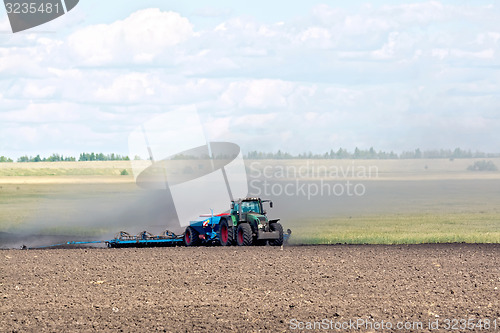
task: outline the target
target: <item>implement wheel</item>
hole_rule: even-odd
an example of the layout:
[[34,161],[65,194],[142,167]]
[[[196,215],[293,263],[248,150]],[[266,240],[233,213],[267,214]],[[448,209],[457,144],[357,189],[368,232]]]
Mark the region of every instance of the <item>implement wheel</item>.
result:
[[242,223],[238,225],[237,232],[237,244],[240,246],[248,246],[252,245],[253,238],[251,226],[247,223]]
[[200,241],[198,232],[193,228],[189,226],[188,228],[187,226],[184,236],[184,242],[187,247],[193,246],[197,246],[198,245]]
[[278,231],[279,233],[279,238],[274,240],[269,240],[269,244],[272,246],[279,246],[283,245],[283,228],[281,224],[279,223],[272,223],[270,226],[270,230],[273,231]]
[[220,224],[219,237],[220,244],[223,246],[228,246],[233,245],[234,241],[233,231],[233,227],[228,225],[228,224],[227,220],[223,219]]

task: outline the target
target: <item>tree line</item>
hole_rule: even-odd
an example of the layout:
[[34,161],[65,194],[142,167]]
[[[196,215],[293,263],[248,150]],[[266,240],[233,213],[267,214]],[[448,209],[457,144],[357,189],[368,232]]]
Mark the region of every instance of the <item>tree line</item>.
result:
[[[79,157],[78,156],[78,161],[114,161],[129,160],[129,156],[124,156],[117,154],[112,153],[110,154],[97,153],[91,152],[93,153],[81,153]],[[26,162],[49,162],[72,161],[77,161],[77,158],[72,156],[65,156],[58,154],[53,154],[48,157],[42,157],[41,158],[39,154],[35,156],[29,156],[25,155],[18,158],[17,161],[21,163]],[[5,162],[13,162],[12,159],[4,156],[0,156],[0,163]]]
[[[477,151],[465,150],[458,148],[454,149],[426,150],[416,149],[413,151],[405,151],[398,154],[394,152],[376,151],[373,147],[369,149],[363,149],[355,148],[352,152],[342,148],[335,151],[332,149],[328,152],[320,154],[309,152],[295,155],[279,150],[276,152],[270,152],[250,151],[244,157],[247,159],[435,159],[444,158],[448,159],[475,158],[491,158],[500,157],[500,153],[486,153]],[[127,161],[131,159],[127,156],[111,153],[112,154],[95,153],[91,153],[81,153],[78,158],[70,156],[65,156],[58,154],[53,154],[49,157],[31,156],[22,156],[17,159],[17,162],[47,162],[70,161]],[[172,159],[197,159],[198,157],[180,155],[176,156]],[[5,162],[14,162],[11,158],[0,156],[0,163]],[[134,160],[141,160],[141,157],[135,155]]]
[[115,153],[105,155],[102,153],[97,154],[93,153],[82,153],[81,155],[80,153],[79,161],[110,161],[123,160],[127,161],[130,160],[128,156],[122,156],[118,154],[113,154]]
[[413,151],[404,151],[399,154],[394,152],[377,151],[372,147],[369,149],[360,149],[356,147],[352,152],[342,148],[335,151],[332,149],[328,152],[321,154],[316,154],[311,152],[295,155],[279,150],[275,153],[252,151],[246,154],[244,158],[251,159],[440,159],[444,158],[446,159],[475,158],[491,158],[500,157],[500,153],[486,153],[477,151],[465,150],[458,148],[453,150],[449,149],[431,150],[422,150],[418,148]]

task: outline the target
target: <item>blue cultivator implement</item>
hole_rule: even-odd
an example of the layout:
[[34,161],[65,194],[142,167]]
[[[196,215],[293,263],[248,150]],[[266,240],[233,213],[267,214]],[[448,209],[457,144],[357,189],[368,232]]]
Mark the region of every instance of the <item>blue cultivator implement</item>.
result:
[[[114,239],[95,241],[71,241],[64,243],[55,244],[44,246],[32,247],[29,249],[37,249],[53,247],[64,247],[68,245],[77,245],[100,244],[107,244],[107,247],[112,248],[137,247],[152,247],[173,246],[184,245],[184,235],[178,235],[168,230],[159,235],[154,235],[146,231],[141,232],[137,235],[132,235],[124,231],[119,232]],[[23,246],[23,250],[27,247]]]
[[129,234],[129,233],[122,231],[113,239],[104,241],[108,247],[112,248],[127,247],[150,247],[171,246],[182,245],[184,240],[183,235],[177,235],[174,233],[167,230],[160,235],[154,235],[146,231],[144,231],[135,236]]

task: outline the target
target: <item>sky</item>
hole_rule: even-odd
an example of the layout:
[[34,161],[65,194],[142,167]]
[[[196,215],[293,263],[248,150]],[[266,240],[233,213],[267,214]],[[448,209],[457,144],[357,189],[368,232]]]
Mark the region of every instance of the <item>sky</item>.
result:
[[83,152],[95,152],[128,154],[128,137],[137,126],[170,111],[187,107],[196,109],[210,141],[227,141],[239,144],[243,151],[324,152],[342,147],[352,151],[355,147],[398,152],[419,149],[451,149],[458,148],[500,153],[500,3],[496,1],[321,1],[210,1],[137,1],[133,2],[81,0],[74,9],[52,22],[15,34],[11,32],[6,12],[0,7],[0,155],[16,158],[23,155],[49,156],[53,153],[76,156]]

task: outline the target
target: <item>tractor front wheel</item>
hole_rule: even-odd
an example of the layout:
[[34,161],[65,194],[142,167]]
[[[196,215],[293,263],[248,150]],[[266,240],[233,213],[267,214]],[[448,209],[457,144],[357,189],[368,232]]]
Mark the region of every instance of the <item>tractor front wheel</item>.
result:
[[198,232],[193,228],[189,226],[188,228],[187,226],[184,236],[184,242],[187,247],[193,246],[197,246],[199,244],[199,240],[200,241]]
[[226,219],[222,220],[220,224],[219,237],[220,244],[223,246],[229,246],[233,244],[233,227],[228,225],[228,223]]
[[242,223],[238,225],[237,232],[237,244],[240,246],[248,246],[252,245],[253,238],[251,226],[247,223]]
[[273,231],[278,231],[279,235],[279,237],[278,239],[270,240],[269,243],[272,246],[279,246],[283,245],[283,228],[281,224],[279,223],[272,223],[270,226],[270,230]]

